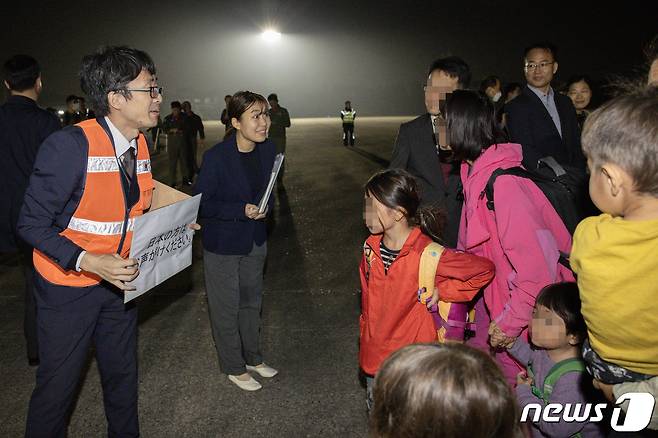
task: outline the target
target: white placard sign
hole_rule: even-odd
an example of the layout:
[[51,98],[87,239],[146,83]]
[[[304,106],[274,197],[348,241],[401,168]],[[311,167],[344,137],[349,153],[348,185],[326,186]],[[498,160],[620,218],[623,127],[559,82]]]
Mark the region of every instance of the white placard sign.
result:
[[201,198],[201,194],[158,209],[135,218],[130,256],[139,262],[139,276],[129,284],[137,288],[132,291],[126,291],[124,301],[127,302],[141,295],[192,264],[192,242],[194,231],[187,226],[196,222]]

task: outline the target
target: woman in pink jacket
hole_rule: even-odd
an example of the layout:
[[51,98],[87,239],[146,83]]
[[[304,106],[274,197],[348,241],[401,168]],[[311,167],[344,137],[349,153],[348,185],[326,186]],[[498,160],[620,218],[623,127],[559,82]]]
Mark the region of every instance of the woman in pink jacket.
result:
[[523,368],[503,348],[520,336],[527,340],[527,329],[538,293],[544,286],[560,281],[573,281],[573,273],[558,262],[561,252],[570,253],[571,237],[561,219],[540,189],[529,179],[508,175],[496,178],[494,197],[495,211],[488,208],[484,190],[491,175],[496,169],[521,166],[522,156],[521,144],[499,143],[502,136],[497,131],[493,107],[487,98],[471,91],[457,90],[449,95],[446,102],[443,135],[439,129],[439,144],[442,149],[452,151],[456,160],[462,161],[461,174],[465,199],[461,219],[458,243],[458,248],[489,259],[496,265],[496,276],[475,303],[476,335],[467,342],[482,349],[489,350],[495,355],[511,385],[516,385],[516,376]]

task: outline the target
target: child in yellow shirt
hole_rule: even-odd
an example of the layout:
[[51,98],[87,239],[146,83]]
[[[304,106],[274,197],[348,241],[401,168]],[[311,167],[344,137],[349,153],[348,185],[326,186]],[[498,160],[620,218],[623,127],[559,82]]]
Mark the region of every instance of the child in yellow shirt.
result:
[[604,213],[600,216],[587,218],[579,224],[574,234],[571,264],[576,274],[582,302],[582,312],[587,325],[589,341],[584,343],[583,352],[589,370],[599,383],[618,384],[623,382],[648,380],[658,374],[658,86],[615,98],[589,116],[583,129],[582,142],[590,173],[589,190],[593,202]]

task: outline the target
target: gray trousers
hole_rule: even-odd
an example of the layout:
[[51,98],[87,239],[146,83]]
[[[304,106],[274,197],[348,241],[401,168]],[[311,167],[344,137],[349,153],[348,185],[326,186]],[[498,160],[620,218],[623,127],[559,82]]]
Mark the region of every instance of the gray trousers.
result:
[[246,372],[245,365],[255,366],[263,362],[260,350],[261,311],[263,283],[263,270],[267,252],[267,246],[264,242],[261,247],[254,245],[250,253],[246,255],[222,255],[204,251],[204,259],[205,281],[211,325],[221,371],[226,374],[239,375]]

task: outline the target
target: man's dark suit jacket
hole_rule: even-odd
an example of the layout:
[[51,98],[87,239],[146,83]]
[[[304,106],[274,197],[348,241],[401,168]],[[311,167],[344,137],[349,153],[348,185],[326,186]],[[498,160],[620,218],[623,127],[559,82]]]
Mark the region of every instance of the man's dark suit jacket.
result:
[[505,106],[506,118],[506,126],[512,142],[521,144],[523,152],[523,165],[528,169],[536,169],[538,160],[547,156],[552,156],[561,164],[584,168],[585,162],[580,143],[580,130],[578,126],[575,109],[570,98],[554,91],[554,99],[560,119],[562,135],[561,137],[550,115],[538,96],[526,85],[519,96],[512,100]]
[[400,126],[389,168],[401,168],[406,170],[417,178],[419,184],[422,205],[437,205],[445,211],[447,221],[443,236],[445,244],[451,248],[456,246],[463,199],[461,195],[461,183],[458,163],[452,164],[452,168],[446,185],[444,180],[435,142],[430,115],[426,114]]
[[47,111],[38,107],[35,101],[27,97],[15,95],[8,98],[6,102],[0,108],[0,184],[2,191],[0,198],[0,252],[8,252],[16,250],[18,246],[24,246],[22,241],[16,237],[16,226],[23,199],[40,145],[49,135],[61,128],[58,118]]

